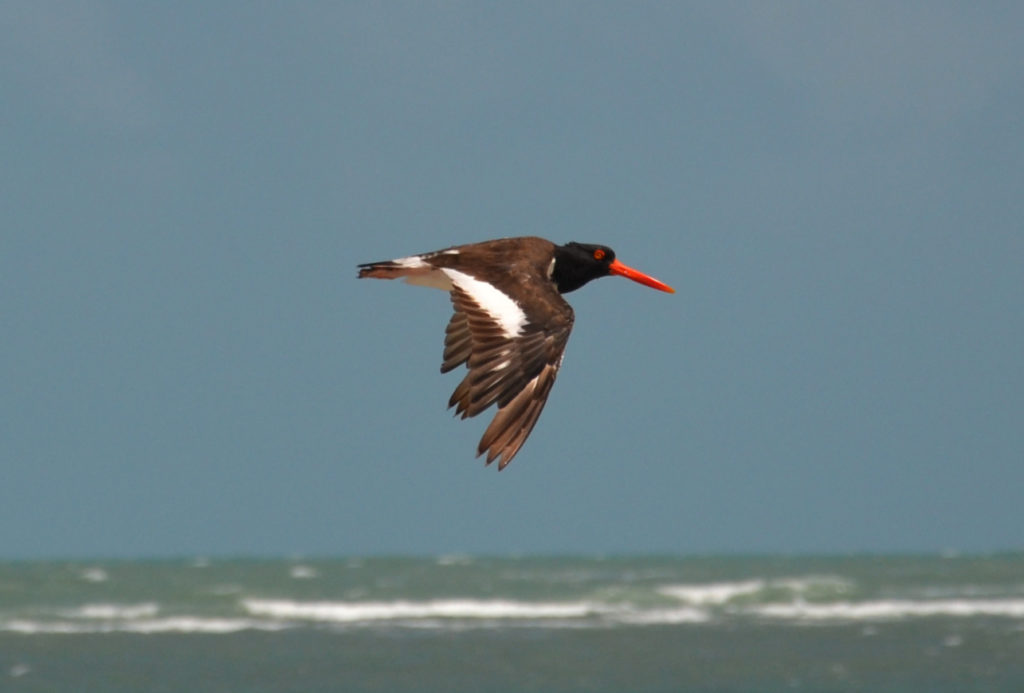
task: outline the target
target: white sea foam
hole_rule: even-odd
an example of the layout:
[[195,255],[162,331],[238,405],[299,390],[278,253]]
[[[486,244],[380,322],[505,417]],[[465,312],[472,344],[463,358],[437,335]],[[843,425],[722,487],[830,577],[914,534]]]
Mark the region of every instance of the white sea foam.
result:
[[[246,599],[238,603],[245,613],[234,616],[201,616],[187,613],[161,616],[161,608],[155,603],[125,604],[89,604],[45,617],[17,617],[0,620],[0,631],[23,634],[184,633],[228,634],[249,630],[271,631],[314,626],[346,625],[371,626],[375,624],[422,629],[454,629],[528,626],[544,628],[603,628],[698,624],[728,620],[759,619],[793,624],[836,623],[863,623],[864,636],[877,634],[872,623],[932,617],[959,618],[984,617],[1024,619],[1024,599],[994,600],[879,600],[859,602],[808,602],[803,600],[766,603],[727,603],[723,612],[720,601],[729,590],[690,595],[690,599],[703,599],[705,603],[674,606],[642,606],[629,602],[613,603],[597,601],[552,602],[460,599],[420,601],[309,601]],[[946,647],[957,647],[963,640],[947,639]]]
[[757,579],[745,581],[712,583],[685,584],[669,585],[658,588],[659,593],[691,604],[712,605],[725,603],[739,596],[755,594],[764,589],[766,585],[764,580]]
[[84,580],[98,583],[107,581],[109,577],[108,573],[100,567],[93,567],[85,569],[80,573],[80,577]]
[[290,624],[269,622],[262,620],[231,618],[204,618],[183,616],[135,622],[125,624],[127,631],[141,633],[161,633],[168,632],[221,634],[250,630],[276,631],[287,628]]
[[285,619],[346,623],[374,621],[439,618],[446,619],[550,619],[581,618],[600,611],[599,606],[586,602],[523,602],[507,600],[482,600],[462,599],[419,601],[390,601],[339,602],[331,601],[307,602],[284,600],[246,599],[241,604],[251,615]]
[[634,609],[626,609],[608,614],[607,618],[612,621],[624,624],[635,625],[666,625],[690,623],[704,623],[711,620],[711,614],[703,609],[683,607],[681,608],[638,610]]
[[135,604],[111,604],[105,603],[89,604],[64,612],[65,616],[73,618],[115,620],[122,619],[127,620],[153,617],[158,613],[160,605],[150,602]]
[[177,632],[186,633],[226,634],[248,630],[276,631],[291,627],[288,623],[251,619],[225,618],[206,618],[185,616],[156,619],[149,619],[118,621],[47,621],[23,619],[16,619],[0,623],[0,632],[4,631],[28,635],[43,634],[86,634],[109,633],[136,633],[143,634]]
[[594,626],[702,623],[711,620],[709,612],[701,608],[685,607],[644,609],[628,604],[608,604],[590,601],[568,602],[527,602],[507,600],[465,600],[329,602],[302,602],[287,600],[271,600],[249,599],[241,603],[250,615],[278,619],[343,624],[385,622],[399,622],[410,627],[425,628],[455,628],[459,622],[471,622],[483,625],[499,622],[542,622],[544,626],[561,628]]
[[319,573],[313,567],[305,565],[296,565],[291,567],[290,572],[290,576],[295,579],[313,579],[319,577]]
[[792,593],[798,597],[820,592],[832,594],[848,592],[852,590],[853,584],[842,578],[826,575],[811,575],[807,576],[771,579],[756,579],[707,583],[691,583],[664,585],[656,590],[661,594],[691,604],[707,606],[723,605],[740,598],[749,597],[768,591]]
[[940,616],[945,617],[975,617],[979,616],[1024,618],[1024,600],[878,600],[861,602],[810,603],[804,602],[765,604],[749,607],[744,611],[758,617],[812,622],[835,621],[877,621]]
[[809,575],[807,576],[774,579],[769,582],[770,589],[784,589],[800,595],[804,595],[809,593],[826,591],[832,594],[852,591],[855,585],[849,580],[841,577],[830,575]]

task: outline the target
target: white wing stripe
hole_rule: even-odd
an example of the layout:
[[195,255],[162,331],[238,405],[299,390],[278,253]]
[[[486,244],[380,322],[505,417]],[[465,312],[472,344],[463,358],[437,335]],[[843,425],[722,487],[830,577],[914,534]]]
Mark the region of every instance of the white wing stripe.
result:
[[428,265],[418,256],[410,256],[408,257],[398,258],[392,261],[394,264],[411,269],[425,267]]
[[511,298],[487,282],[478,280],[467,274],[451,268],[444,268],[442,271],[451,278],[452,282],[468,295],[473,298],[476,303],[487,312],[502,329],[507,337],[514,338],[521,334],[522,328],[527,322],[527,317],[518,304]]

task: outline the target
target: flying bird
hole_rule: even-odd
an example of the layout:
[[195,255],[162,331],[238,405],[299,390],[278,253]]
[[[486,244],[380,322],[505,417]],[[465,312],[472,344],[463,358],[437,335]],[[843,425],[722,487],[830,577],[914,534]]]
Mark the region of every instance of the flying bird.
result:
[[407,283],[449,290],[454,312],[447,326],[441,373],[446,373],[465,363],[469,371],[454,391],[448,403],[463,419],[474,416],[496,403],[499,409],[479,443],[477,457],[487,452],[486,465],[499,458],[499,471],[513,459],[532,430],[544,406],[559,369],[574,319],[573,309],[561,296],[603,276],[619,275],[664,292],[675,293],[671,287],[618,261],[608,246],[571,242],[560,246],[539,237],[515,237],[469,244],[397,259],[359,265],[359,278],[404,279]]

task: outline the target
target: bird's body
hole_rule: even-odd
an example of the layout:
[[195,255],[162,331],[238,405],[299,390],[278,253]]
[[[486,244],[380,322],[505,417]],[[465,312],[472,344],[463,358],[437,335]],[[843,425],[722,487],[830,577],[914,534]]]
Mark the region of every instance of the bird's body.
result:
[[499,410],[480,441],[478,455],[487,452],[487,464],[500,457],[498,469],[503,469],[517,453],[538,420],[559,369],[573,321],[573,310],[561,296],[598,277],[618,274],[670,293],[673,289],[618,262],[608,247],[573,243],[560,246],[538,237],[519,237],[480,242],[394,260],[360,265],[359,277],[390,279],[403,277],[409,283],[449,290],[454,311],[446,330],[444,357],[441,372],[447,372],[465,363],[469,371],[448,401],[463,418],[474,416],[496,403]]

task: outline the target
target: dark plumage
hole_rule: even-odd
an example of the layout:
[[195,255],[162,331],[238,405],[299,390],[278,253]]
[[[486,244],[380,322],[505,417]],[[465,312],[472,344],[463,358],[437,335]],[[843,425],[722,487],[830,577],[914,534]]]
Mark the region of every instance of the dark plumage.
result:
[[448,402],[462,418],[474,416],[496,403],[498,411],[479,443],[478,456],[487,452],[487,464],[500,457],[498,468],[503,469],[521,448],[542,411],[558,371],[573,322],[573,310],[560,295],[578,289],[591,280],[611,274],[625,276],[662,291],[673,292],[672,288],[617,261],[614,252],[605,246],[569,243],[561,247],[538,237],[520,237],[481,242],[394,260],[359,265],[359,277],[390,279],[403,277],[410,283],[449,290],[454,312],[446,329],[442,374],[464,364],[469,369]]

